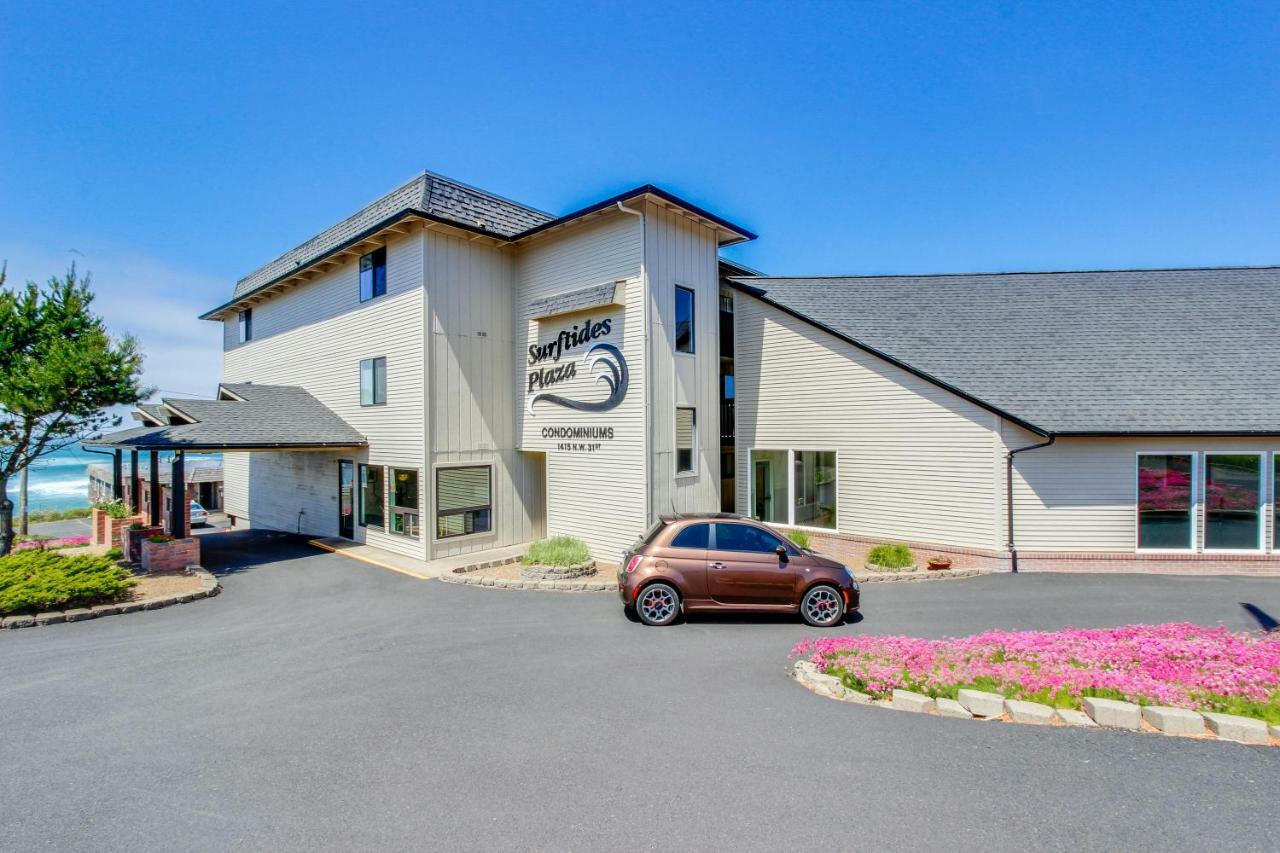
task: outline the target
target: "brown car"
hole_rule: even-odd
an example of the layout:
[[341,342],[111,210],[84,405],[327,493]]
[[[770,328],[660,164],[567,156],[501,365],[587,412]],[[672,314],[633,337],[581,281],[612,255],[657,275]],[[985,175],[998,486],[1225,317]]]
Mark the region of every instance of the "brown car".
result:
[[859,583],[842,563],[799,547],[764,524],[736,515],[662,516],[623,557],[618,572],[618,588],[625,607],[647,625],[660,626],[674,622],[682,611],[770,611],[799,613],[808,624],[818,627],[834,626],[859,607]]

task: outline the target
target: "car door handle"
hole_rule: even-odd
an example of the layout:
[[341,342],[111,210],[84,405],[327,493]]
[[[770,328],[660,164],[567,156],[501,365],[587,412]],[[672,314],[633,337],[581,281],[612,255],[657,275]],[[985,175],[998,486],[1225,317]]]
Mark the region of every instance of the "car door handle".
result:
[[713,562],[708,565],[712,569],[722,569],[726,568],[726,564],[719,562]]

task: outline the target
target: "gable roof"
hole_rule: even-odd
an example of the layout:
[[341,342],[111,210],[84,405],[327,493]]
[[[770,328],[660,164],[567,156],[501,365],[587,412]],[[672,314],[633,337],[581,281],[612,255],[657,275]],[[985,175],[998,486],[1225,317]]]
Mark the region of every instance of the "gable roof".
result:
[[1280,434],[1280,347],[1274,342],[1280,323],[1280,266],[955,275],[785,278],[756,276],[730,278],[736,287],[1042,434]]
[[87,445],[144,450],[227,450],[305,449],[333,447],[358,447],[367,445],[366,438],[302,388],[291,386],[257,385],[249,383],[225,383],[219,387],[219,400],[186,399],[176,400],[165,399],[162,404],[191,418],[194,422],[155,426],[143,426],[108,434],[83,443]]

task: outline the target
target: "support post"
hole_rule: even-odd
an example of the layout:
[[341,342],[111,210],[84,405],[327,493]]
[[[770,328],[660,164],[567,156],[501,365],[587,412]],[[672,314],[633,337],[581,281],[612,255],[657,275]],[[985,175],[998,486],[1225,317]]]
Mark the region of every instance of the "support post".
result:
[[119,447],[113,450],[112,475],[112,497],[113,501],[118,501],[122,500],[123,494],[122,471],[122,451]]
[[184,538],[186,534],[186,522],[189,512],[185,492],[184,455],[182,451],[175,451],[171,465],[171,490],[170,527],[169,534],[176,538]]
[[130,452],[130,506],[134,515],[138,514],[141,506],[140,483],[139,460],[139,451],[134,447]]
[[161,487],[159,473],[159,451],[152,450],[150,454],[150,473],[149,480],[150,526],[158,528],[161,524]]

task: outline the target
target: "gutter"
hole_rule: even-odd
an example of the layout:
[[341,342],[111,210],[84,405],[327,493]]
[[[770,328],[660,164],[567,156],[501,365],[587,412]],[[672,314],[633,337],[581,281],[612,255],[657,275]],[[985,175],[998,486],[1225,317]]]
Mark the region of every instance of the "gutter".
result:
[[1012,573],[1018,573],[1018,561],[1014,531],[1014,512],[1013,489],[1014,458],[1016,454],[1037,449],[1049,447],[1055,443],[1056,435],[1050,434],[1046,441],[1008,450],[1006,457],[1006,503],[1007,525],[1007,548],[1010,554]]

